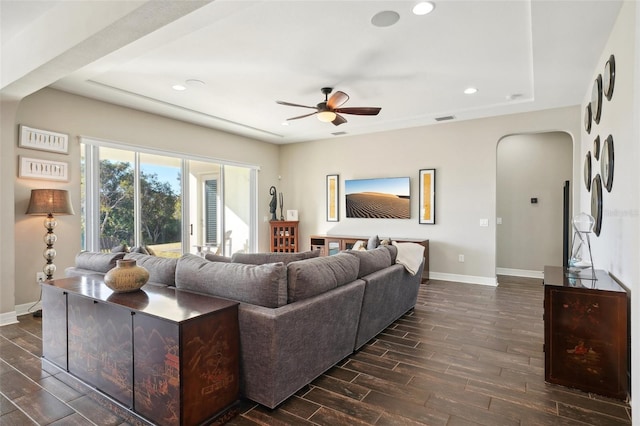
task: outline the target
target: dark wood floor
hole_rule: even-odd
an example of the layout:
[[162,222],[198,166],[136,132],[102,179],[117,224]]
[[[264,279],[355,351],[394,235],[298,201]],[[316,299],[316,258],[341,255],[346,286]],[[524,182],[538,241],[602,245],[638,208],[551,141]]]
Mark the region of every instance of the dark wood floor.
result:
[[[544,383],[542,286],[541,281],[500,277],[498,288],[437,281],[422,286],[416,308],[395,323],[360,350],[320,377],[273,411],[246,401],[241,404],[241,414],[227,424],[232,425],[450,425],[607,425],[630,424],[630,409],[627,403]],[[104,408],[110,406],[90,391],[84,391],[41,359],[41,322],[29,316],[22,316],[19,324],[0,327],[0,425],[119,425],[139,423],[119,410]]]

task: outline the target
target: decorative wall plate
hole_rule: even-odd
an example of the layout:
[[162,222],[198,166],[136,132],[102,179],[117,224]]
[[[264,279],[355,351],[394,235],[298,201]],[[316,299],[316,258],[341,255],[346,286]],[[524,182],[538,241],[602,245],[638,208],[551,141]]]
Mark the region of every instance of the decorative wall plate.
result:
[[600,138],[598,134],[594,140],[593,149],[593,154],[595,159],[598,160],[599,160],[600,156]]
[[592,183],[591,200],[591,215],[595,221],[593,229],[594,233],[599,237],[601,229],[602,221],[602,185],[601,178],[598,173],[594,178]]
[[586,155],[584,163],[583,174],[584,172],[584,180],[587,191],[590,191],[591,187],[592,166],[591,157],[591,152],[589,151]]
[[607,189],[608,192],[611,192],[613,182],[614,164],[614,147],[612,135],[609,135],[605,140],[603,144],[600,163],[601,167],[601,173],[603,182],[603,186]]
[[609,59],[606,63],[603,78],[603,92],[607,100],[611,100],[613,94],[615,81],[615,58],[612,54]]
[[602,75],[599,74],[594,82],[593,89],[592,87],[591,107],[593,118],[596,124],[599,124],[601,116],[602,108]]
[[591,103],[587,104],[585,108],[584,123],[585,129],[587,133],[590,133],[591,129],[592,116],[591,107]]

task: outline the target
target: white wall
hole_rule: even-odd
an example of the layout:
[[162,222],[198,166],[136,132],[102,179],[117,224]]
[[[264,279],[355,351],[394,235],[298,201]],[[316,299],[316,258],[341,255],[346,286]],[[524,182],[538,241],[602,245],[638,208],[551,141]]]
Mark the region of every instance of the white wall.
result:
[[[592,237],[592,251],[594,262],[597,268],[609,271],[621,280],[626,286],[633,287],[640,277],[636,268],[640,246],[638,239],[633,237],[638,235],[640,211],[640,187],[637,180],[639,164],[640,148],[637,140],[634,140],[633,127],[639,116],[634,110],[633,90],[634,64],[636,50],[634,41],[635,25],[635,2],[624,2],[617,22],[593,74],[593,78],[585,87],[583,107],[591,100],[592,84],[598,74],[603,73],[605,64],[611,54],[615,54],[616,72],[614,91],[611,101],[603,100],[600,124],[592,123],[591,133],[587,134],[583,126],[581,130],[580,156],[584,157],[588,151],[593,149],[593,141],[597,134],[603,142],[608,135],[613,135],[615,154],[613,186],[610,193],[603,189],[603,217],[600,237]],[[587,191],[585,185],[580,184],[581,211],[591,213],[591,193]],[[600,172],[600,161],[593,160],[593,175]]]
[[[542,277],[542,272],[545,265],[563,266],[562,241],[563,185],[566,180],[571,180],[572,172],[573,140],[569,134],[561,132],[550,132],[537,134],[515,135],[506,137],[498,143],[497,164],[497,217],[501,219],[502,224],[497,224],[497,265],[500,273],[523,276]],[[537,198],[537,203],[531,203],[531,198]]]
[[[364,236],[377,234],[381,236],[426,238],[430,239],[430,266],[432,278],[491,284],[496,283],[496,152],[498,141],[507,135],[553,131],[564,131],[571,135],[580,135],[581,112],[578,106],[558,109],[459,122],[453,122],[362,136],[344,137],[283,146],[281,158],[282,181],[277,189],[284,192],[286,208],[299,209],[301,247],[309,249],[309,234],[324,233]],[[360,219],[345,219],[344,198],[344,179],[410,175],[412,184],[411,220]],[[418,170],[424,168],[436,168],[436,225],[418,225]],[[325,175],[335,173],[340,174],[340,223],[325,222]],[[489,227],[479,227],[479,219],[489,219]],[[465,254],[465,263],[458,263],[458,254]],[[574,171],[574,180],[581,175]]]
[[[44,247],[42,218],[25,215],[31,189],[49,187],[69,190],[76,212],[75,216],[59,216],[58,221],[55,265],[59,268],[55,277],[62,277],[65,268],[74,264],[74,259],[80,248],[80,151],[78,136],[84,136],[115,141],[172,152],[178,152],[259,166],[258,183],[258,213],[260,217],[268,213],[268,187],[277,181],[278,155],[278,146],[174,120],[50,89],[44,89],[23,99],[19,104],[14,125],[22,124],[41,129],[52,130],[69,134],[70,149],[68,155],[16,148],[12,161],[17,161],[17,155],[68,162],[70,166],[70,181],[59,183],[49,181],[17,178],[14,169],[2,169],[2,182],[14,182],[15,213],[15,305],[20,309],[39,299],[39,288],[35,281],[35,275],[44,265],[42,254]],[[267,225],[260,228],[259,250],[268,251]],[[6,278],[3,270],[2,281],[2,296],[10,295],[10,287],[14,287],[14,281]],[[14,310],[12,300],[5,304],[3,299],[2,311]]]
[[[596,268],[607,270],[620,280],[625,286],[631,289],[631,320],[632,366],[632,410],[636,415],[640,410],[640,329],[640,296],[638,291],[640,279],[640,127],[640,56],[637,51],[640,44],[640,9],[636,2],[625,1],[609,39],[593,72],[593,79],[585,85],[585,93],[582,108],[590,101],[593,80],[604,71],[605,64],[611,54],[615,54],[616,68],[615,86],[612,101],[603,100],[601,121],[597,125],[593,123],[591,133],[581,130],[580,157],[586,156],[587,151],[592,150],[594,137],[599,134],[602,141],[609,135],[613,135],[615,154],[613,186],[611,192],[603,191],[603,218],[600,236],[591,238],[593,259]],[[582,184],[580,209],[586,212],[591,212],[590,195]],[[600,171],[599,161],[594,161],[594,170]]]

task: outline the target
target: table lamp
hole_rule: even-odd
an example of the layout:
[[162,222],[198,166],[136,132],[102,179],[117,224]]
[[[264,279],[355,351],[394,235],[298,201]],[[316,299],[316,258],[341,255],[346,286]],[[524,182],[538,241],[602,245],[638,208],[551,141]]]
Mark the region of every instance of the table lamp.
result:
[[57,267],[52,263],[57,253],[53,247],[58,237],[52,231],[58,225],[53,215],[73,215],[74,211],[69,196],[68,191],[56,189],[32,189],[29,205],[26,214],[33,215],[46,215],[44,222],[44,227],[48,230],[43,239],[46,245],[43,255],[46,261],[43,271],[46,275],[47,280],[52,279]]

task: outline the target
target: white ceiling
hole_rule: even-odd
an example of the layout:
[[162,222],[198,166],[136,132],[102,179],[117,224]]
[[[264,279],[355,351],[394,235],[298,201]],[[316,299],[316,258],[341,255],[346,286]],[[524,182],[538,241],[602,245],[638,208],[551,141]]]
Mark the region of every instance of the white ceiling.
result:
[[[171,13],[148,1],[132,2],[113,19],[112,24],[83,35],[84,51],[91,45],[94,52],[107,52],[78,63],[50,83],[54,88],[275,143],[287,143],[332,137],[334,131],[352,135],[433,124],[437,117],[452,115],[461,120],[580,104],[622,3],[618,1],[546,0],[439,0],[433,13],[422,17],[411,14],[412,1],[243,1],[219,0],[195,2],[161,2],[165,4],[189,3],[192,9]],[[70,15],[69,2],[2,1],[3,61],[5,57],[5,43],[19,39],[34,24],[42,25],[57,8],[65,6],[65,18],[76,23],[89,21],[99,2],[74,2],[93,5],[89,8],[75,7]],[[351,99],[343,106],[375,106],[383,108],[377,117],[345,115],[348,122],[338,127],[310,117],[281,124],[288,118],[314,111],[275,104],[277,100],[313,106],[324,99],[319,89],[329,86],[347,93]],[[381,28],[371,24],[371,18],[380,11],[396,11],[401,17],[395,25]],[[171,86],[191,79],[201,80],[205,85],[188,85],[185,91],[174,91]],[[109,50],[104,47],[113,43],[114,27],[122,41]],[[475,95],[463,95],[463,89],[471,86],[479,89]],[[83,43],[74,43],[60,54],[77,49]]]

